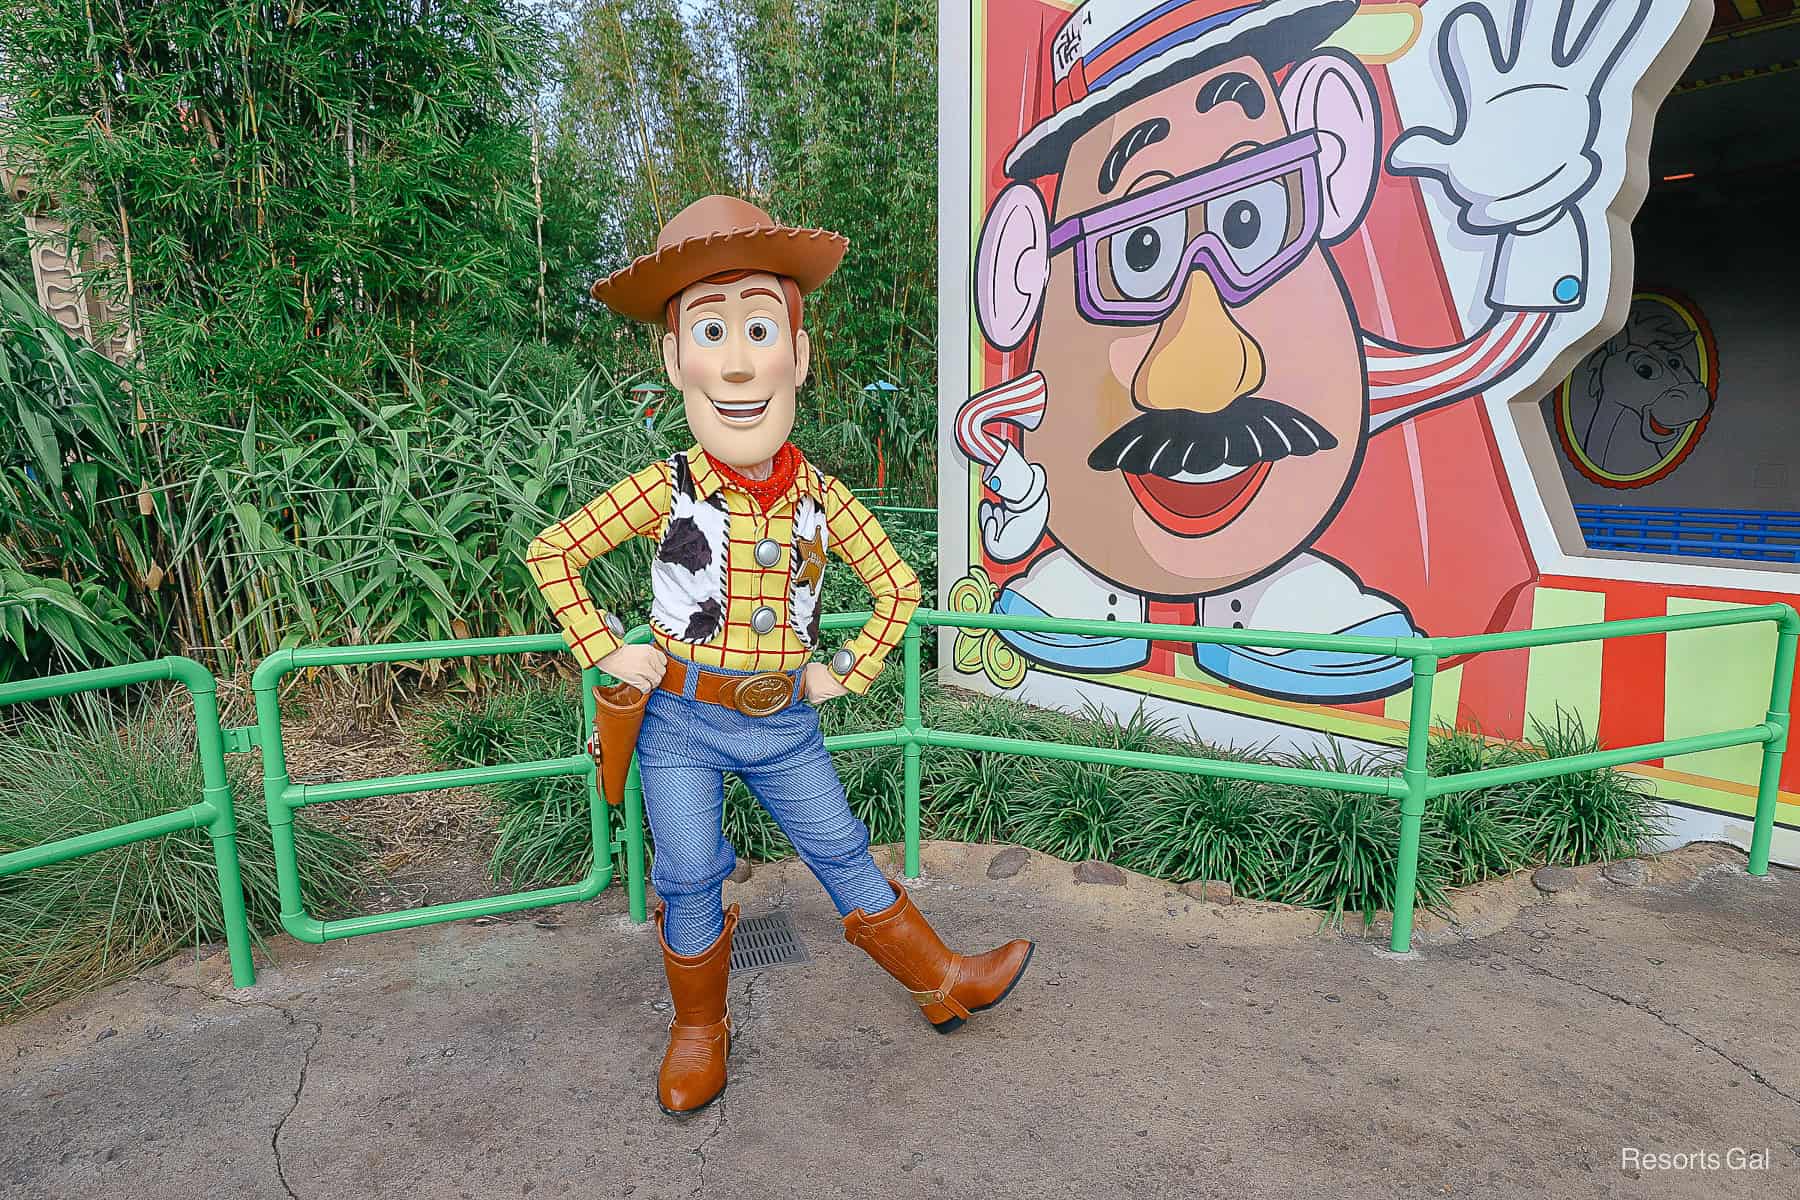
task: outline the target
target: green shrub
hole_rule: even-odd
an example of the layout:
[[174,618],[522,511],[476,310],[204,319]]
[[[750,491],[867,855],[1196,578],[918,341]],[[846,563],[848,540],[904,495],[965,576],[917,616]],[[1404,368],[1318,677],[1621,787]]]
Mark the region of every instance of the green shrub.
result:
[[[1290,785],[1273,785],[1271,819],[1277,871],[1268,890],[1269,898],[1326,911],[1334,922],[1349,912],[1360,912],[1367,923],[1393,899],[1401,822],[1398,801],[1386,797]],[[1431,908],[1446,905],[1449,873],[1440,839],[1434,830],[1424,830],[1421,838],[1415,900]],[[1283,756],[1287,765],[1341,773],[1382,774],[1391,770],[1386,759],[1349,754],[1335,741],[1327,749]]]
[[935,750],[926,753],[929,805],[935,837],[971,842],[1004,841],[1013,823],[1013,799],[1020,785],[1021,765],[1018,757],[981,751]]
[[[1644,780],[1612,769],[1597,769],[1536,781],[1523,787],[1517,800],[1525,821],[1525,835],[1531,861],[1570,864],[1604,861],[1640,854],[1667,830],[1667,819]],[[1546,756],[1558,758],[1593,752],[1601,748],[1598,739],[1587,733],[1579,715],[1559,708],[1549,723],[1532,720],[1532,741]]]
[[[131,974],[184,947],[223,939],[224,929],[211,840],[198,828],[0,878],[0,1021]],[[188,707],[171,697],[133,708],[109,708],[94,700],[40,713],[0,741],[0,854],[185,808],[201,800],[203,781]],[[261,936],[279,931],[279,903],[272,843],[255,762],[236,755],[226,761],[237,810],[237,845],[250,925]],[[303,892],[316,913],[340,912],[359,888],[366,853],[359,841],[316,825],[302,812],[294,826]]]
[[1265,787],[1244,781],[1171,773],[1157,775],[1149,785],[1143,821],[1129,835],[1121,864],[1154,877],[1179,882],[1194,880],[1227,880],[1242,894],[1259,894],[1267,890],[1276,870],[1270,798]]

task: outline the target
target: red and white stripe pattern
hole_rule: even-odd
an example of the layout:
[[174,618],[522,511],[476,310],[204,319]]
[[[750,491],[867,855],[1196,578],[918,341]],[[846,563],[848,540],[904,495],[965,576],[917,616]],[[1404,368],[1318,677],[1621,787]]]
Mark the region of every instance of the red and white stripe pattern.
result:
[[1367,367],[1371,433],[1425,411],[1479,393],[1508,372],[1535,349],[1548,328],[1552,314],[1540,311],[1516,311],[1498,315],[1473,337],[1451,346],[1426,350],[1399,345],[1366,332],[1362,336]]
[[991,467],[999,462],[1009,441],[1002,427],[1010,425],[1034,430],[1042,420],[1047,388],[1042,373],[1034,370],[1008,382],[982,392],[969,400],[957,414],[955,432],[957,442],[963,453],[974,461]]

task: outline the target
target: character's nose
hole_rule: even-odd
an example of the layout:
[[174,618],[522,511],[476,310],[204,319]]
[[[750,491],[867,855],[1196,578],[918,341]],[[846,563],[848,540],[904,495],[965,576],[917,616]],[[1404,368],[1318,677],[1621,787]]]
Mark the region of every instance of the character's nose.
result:
[[1259,346],[1225,308],[1213,283],[1202,271],[1189,275],[1179,307],[1164,320],[1144,362],[1132,381],[1133,402],[1142,409],[1182,409],[1205,412],[1222,410],[1238,398],[1256,391],[1265,378],[1265,362]]
[[725,357],[721,373],[724,380],[733,383],[747,383],[755,377],[755,369],[743,340],[737,337],[728,337]]

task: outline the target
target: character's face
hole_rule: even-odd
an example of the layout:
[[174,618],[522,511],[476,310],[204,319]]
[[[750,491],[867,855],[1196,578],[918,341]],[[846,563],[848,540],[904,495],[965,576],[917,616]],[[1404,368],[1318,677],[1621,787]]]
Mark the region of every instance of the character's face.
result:
[[[1358,106],[1367,83],[1334,60],[1316,59],[1297,67],[1280,94],[1255,60],[1243,57],[1128,105],[1075,142],[1058,182],[1053,227],[1092,212],[1085,239],[1054,252],[1033,361],[1049,388],[1045,415],[1024,448],[1048,474],[1054,537],[1097,572],[1138,591],[1180,597],[1220,591],[1270,569],[1312,538],[1346,490],[1365,437],[1365,385],[1358,336],[1346,294],[1320,243],[1352,229],[1365,207],[1375,168],[1372,115],[1346,137],[1326,128],[1324,118]],[[1289,136],[1317,129],[1317,140]]]
[[662,345],[665,368],[671,385],[681,392],[689,428],[708,455],[732,467],[753,467],[769,460],[789,436],[795,419],[797,390],[807,377],[811,349],[806,331],[792,329],[780,279],[770,274],[753,274],[729,283],[700,282],[686,289],[675,301],[675,328],[665,335]]

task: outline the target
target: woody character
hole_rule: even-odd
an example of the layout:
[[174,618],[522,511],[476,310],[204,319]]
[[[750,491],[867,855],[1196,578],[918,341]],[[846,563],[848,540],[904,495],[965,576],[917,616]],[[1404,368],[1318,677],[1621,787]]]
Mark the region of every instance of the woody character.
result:
[[[867,508],[836,478],[817,469],[788,439],[811,357],[802,299],[835,271],[849,243],[834,231],[783,227],[742,199],[709,195],[680,212],[661,230],[655,251],[593,285],[592,296],[623,316],[664,325],[662,360],[698,444],[643,468],[538,537],[529,549],[529,566],[578,660],[647,693],[635,742],[645,807],[656,847],[651,881],[674,1013],[658,1083],[659,1106],[670,1114],[692,1113],[724,1090],[730,1029],[725,996],[737,906],[722,907],[721,885],[736,864],[722,829],[724,774],[738,773],[788,838],[841,914],[846,935],[911,992],[926,1018],[942,1033],[1001,1001],[1025,971],[1033,943],[1017,939],[984,954],[966,957],[947,949],[902,886],[879,870],[823,742],[816,704],[870,687],[920,601],[920,584]],[[626,645],[618,621],[596,609],[580,577],[584,565],[634,536],[653,539],[651,643]],[[849,565],[872,593],[872,618],[826,665],[817,662],[821,592],[828,552]]]

